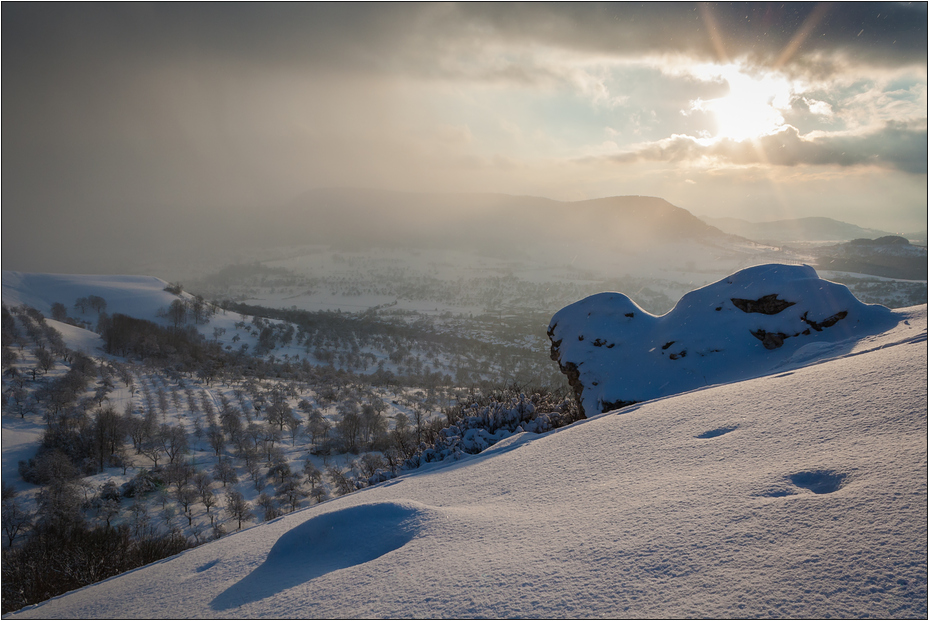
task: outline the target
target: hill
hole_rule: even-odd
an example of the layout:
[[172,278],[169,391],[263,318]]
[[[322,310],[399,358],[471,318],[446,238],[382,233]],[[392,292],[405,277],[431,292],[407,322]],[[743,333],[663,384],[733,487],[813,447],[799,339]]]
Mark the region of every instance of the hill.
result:
[[593,617],[925,617],[927,613],[927,406],[927,312],[925,305],[895,312],[899,324],[889,331],[861,339],[834,358],[781,369],[779,374],[648,401],[543,435],[520,433],[475,456],[435,464],[376,486],[289,515],[14,614],[10,618],[146,618]]
[[927,252],[925,247],[911,244],[907,239],[897,236],[887,236],[876,239],[856,239],[843,244],[821,247],[816,250],[817,266],[822,269],[846,272],[870,274],[887,278],[914,280],[927,280]]
[[761,242],[785,243],[790,242],[813,242],[846,241],[861,238],[874,239],[891,234],[880,230],[864,228],[855,225],[824,217],[810,217],[764,222],[753,222],[736,218],[722,218],[702,217],[703,221],[728,233]]
[[304,194],[290,204],[262,219],[264,240],[275,240],[279,245],[314,242],[334,243],[349,247],[381,246],[390,247],[495,248],[499,251],[520,250],[549,243],[579,241],[616,244],[671,243],[685,240],[718,241],[728,236],[685,211],[657,197],[621,196],[571,202],[566,202],[537,197],[496,194],[426,194],[348,189],[321,189]]

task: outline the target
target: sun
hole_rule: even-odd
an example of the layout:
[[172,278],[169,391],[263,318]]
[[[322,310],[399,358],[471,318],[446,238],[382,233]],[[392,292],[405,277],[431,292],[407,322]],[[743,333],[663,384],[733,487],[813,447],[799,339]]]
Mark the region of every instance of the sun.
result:
[[725,79],[729,86],[729,92],[721,98],[699,102],[700,109],[712,112],[716,122],[716,138],[737,141],[756,139],[776,132],[786,124],[782,111],[790,107],[791,89],[787,80],[777,75],[751,76],[733,66],[719,67],[719,77]]

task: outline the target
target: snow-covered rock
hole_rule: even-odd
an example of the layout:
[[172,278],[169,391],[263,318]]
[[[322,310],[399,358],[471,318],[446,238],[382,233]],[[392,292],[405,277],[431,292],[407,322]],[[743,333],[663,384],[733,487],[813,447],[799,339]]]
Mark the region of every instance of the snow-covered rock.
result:
[[770,264],[744,269],[724,279],[684,295],[674,309],[661,316],[650,315],[622,293],[599,293],[567,306],[554,315],[547,331],[552,342],[551,355],[567,376],[587,416],[639,402],[715,384],[740,380],[778,371],[800,360],[834,357],[848,351],[859,338],[885,331],[897,323],[893,313],[884,306],[862,304],[845,287],[819,278],[813,267]]

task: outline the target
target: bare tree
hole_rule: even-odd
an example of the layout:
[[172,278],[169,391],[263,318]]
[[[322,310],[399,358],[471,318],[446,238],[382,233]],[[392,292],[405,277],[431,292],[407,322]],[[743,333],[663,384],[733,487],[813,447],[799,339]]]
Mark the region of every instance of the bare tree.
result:
[[105,299],[99,296],[95,295],[91,295],[86,298],[88,304],[92,309],[98,313],[102,313],[106,309],[107,305]]
[[55,359],[52,353],[43,347],[39,347],[34,352],[39,366],[46,375],[55,364]]
[[2,505],[2,529],[7,538],[7,542],[8,546],[12,546],[13,542],[17,536],[30,528],[32,523],[32,514],[25,511],[15,497],[3,498]]
[[333,465],[327,466],[327,475],[335,488],[337,493],[340,495],[344,495],[355,491],[355,487],[353,481],[337,467]]
[[298,436],[302,426],[302,424],[298,416],[294,413],[290,412],[286,419],[286,423],[292,439],[292,446],[295,446],[296,437]]
[[181,505],[188,520],[188,526],[192,525],[192,505],[196,500],[198,496],[197,490],[189,486],[182,486],[177,489],[175,496],[177,500]]
[[285,479],[283,483],[279,486],[279,495],[283,497],[290,507],[290,511],[295,511],[299,506],[302,499],[309,495],[300,487],[299,481],[296,476],[292,475]]
[[322,473],[312,462],[309,458],[307,458],[304,467],[304,473],[311,486],[316,487],[322,481]]
[[216,505],[217,501],[216,495],[213,490],[208,488],[204,490],[201,494],[201,501],[204,505],[206,509],[208,515],[210,515],[211,525],[213,521],[213,516],[211,512],[211,508]]
[[216,456],[219,457],[226,444],[226,439],[222,430],[218,425],[212,424],[207,431],[207,435],[208,441]]
[[227,483],[238,483],[238,478],[235,469],[229,461],[227,460],[220,459],[214,467],[213,471],[217,479],[221,481],[224,487],[226,487]]
[[67,309],[64,304],[58,302],[54,302],[51,306],[51,316],[53,320],[64,322],[67,318]]
[[254,515],[251,510],[251,505],[246,501],[241,493],[236,490],[231,490],[226,493],[226,509],[232,518],[236,519],[238,524],[237,530],[241,530],[242,522],[254,518]]
[[282,514],[281,513],[276,504],[273,498],[265,493],[261,493],[256,504],[264,510],[264,520],[269,521],[278,517]]
[[87,297],[80,297],[75,300],[74,306],[75,310],[77,310],[82,314],[86,313],[86,310],[89,305],[89,301]]
[[187,306],[182,299],[176,299],[165,309],[159,311],[159,315],[167,318],[174,328],[178,328],[179,327],[187,322]]
[[164,451],[169,460],[169,463],[174,463],[178,456],[186,453],[189,448],[188,446],[187,435],[183,428],[165,423],[166,424],[162,424],[159,436]]

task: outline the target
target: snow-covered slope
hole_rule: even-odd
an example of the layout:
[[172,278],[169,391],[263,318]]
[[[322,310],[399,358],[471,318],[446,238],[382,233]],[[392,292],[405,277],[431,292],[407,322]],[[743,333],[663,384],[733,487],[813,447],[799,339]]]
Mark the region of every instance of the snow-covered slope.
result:
[[628,404],[719,383],[749,378],[802,364],[810,360],[839,355],[863,337],[885,331],[898,321],[887,307],[860,303],[845,286],[820,279],[812,267],[771,264],[747,268],[714,283],[685,294],[673,309],[659,318],[644,311],[623,293],[599,293],[567,306],[553,316],[548,330],[552,343],[552,356],[568,376],[587,414],[598,413]]
[[[13,271],[2,271],[2,303],[10,307],[24,304],[38,310],[47,317],[51,316],[51,306],[57,302],[64,305],[70,317],[85,325],[95,326],[99,316],[98,312],[86,307],[83,311],[73,305],[81,297],[98,296],[106,302],[105,313],[112,315],[117,313],[167,326],[172,322],[161,314],[176,300],[190,302],[194,296],[182,290],[178,295],[165,289],[170,284],[161,278],[149,276],[26,273]],[[191,321],[187,323],[209,338],[217,327],[224,331],[225,336],[212,336],[225,345],[246,344],[253,348],[258,339],[247,337],[233,341],[236,331],[233,325],[240,320],[252,319],[235,313],[218,312],[203,323],[196,324]],[[103,342],[96,334],[72,325],[47,319],[62,335],[69,347],[96,355],[100,355]]]
[[470,459],[440,464],[276,520],[18,613],[16,618],[124,618],[619,617],[925,617],[927,613],[927,314],[925,306],[895,312],[898,324],[889,331],[859,340],[836,358],[777,375],[713,387],[637,404],[545,435],[519,434]]
[[70,314],[80,318],[80,314],[72,306],[77,298],[95,295],[104,298],[107,304],[106,312],[110,314],[119,313],[130,316],[155,321],[157,309],[167,306],[178,297],[164,289],[169,284],[160,278],[147,276],[54,274],[2,271],[2,298],[4,303],[10,305],[26,304],[49,316],[52,303],[59,302],[64,304]]

